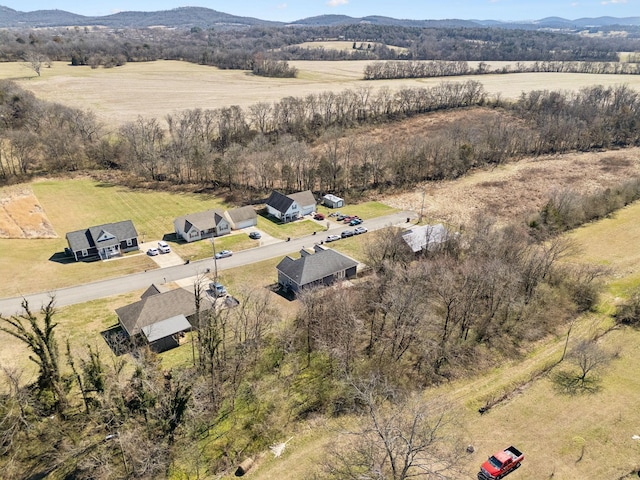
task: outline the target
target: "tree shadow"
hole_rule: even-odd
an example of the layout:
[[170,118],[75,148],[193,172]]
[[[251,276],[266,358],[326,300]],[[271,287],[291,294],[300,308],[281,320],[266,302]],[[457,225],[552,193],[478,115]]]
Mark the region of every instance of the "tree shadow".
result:
[[120,356],[132,352],[135,348],[135,346],[129,337],[119,324],[101,332],[99,332],[115,356]]
[[592,394],[598,392],[601,388],[600,383],[600,379],[593,375],[584,378],[568,370],[563,370],[556,373],[552,376],[552,381],[556,392],[560,394],[572,396],[583,394]]

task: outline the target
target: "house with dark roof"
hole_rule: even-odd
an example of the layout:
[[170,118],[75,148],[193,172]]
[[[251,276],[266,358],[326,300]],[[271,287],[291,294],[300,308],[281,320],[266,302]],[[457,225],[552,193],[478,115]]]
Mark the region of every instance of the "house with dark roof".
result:
[[139,249],[137,232],[131,220],[127,220],[119,222],[103,224],[67,233],[66,237],[69,247],[68,247],[76,261],[101,259],[104,260],[114,257],[120,256],[124,253]]
[[[116,309],[119,323],[126,335],[137,344],[146,342],[152,350],[160,352],[178,346],[183,333],[191,330],[192,325],[197,325],[195,296],[193,292],[182,288],[166,291],[152,284],[141,296],[141,300],[123,307]],[[205,312],[212,309],[213,305],[206,297],[200,300],[200,312]]]
[[309,190],[286,195],[274,190],[271,194],[266,203],[266,207],[269,214],[279,219],[284,223],[296,220],[305,215],[312,213],[316,207],[316,201],[313,193]]
[[225,216],[229,222],[232,230],[238,230],[258,225],[257,224],[257,214],[255,208],[249,205],[225,211]]
[[423,251],[430,252],[434,251],[440,248],[449,240],[450,236],[448,230],[441,224],[437,224],[435,225],[426,225],[414,227],[401,235],[403,239],[414,253],[418,253]]
[[286,256],[276,267],[278,274],[278,282],[284,289],[299,293],[304,288],[330,285],[337,281],[353,278],[356,274],[358,262],[334,250],[316,245],[312,253],[303,248],[300,252],[300,258],[296,259]]
[[187,242],[191,242],[207,238],[216,237],[230,233],[231,229],[230,221],[226,217],[224,211],[215,209],[186,215],[174,219],[174,229],[176,236],[183,239]]

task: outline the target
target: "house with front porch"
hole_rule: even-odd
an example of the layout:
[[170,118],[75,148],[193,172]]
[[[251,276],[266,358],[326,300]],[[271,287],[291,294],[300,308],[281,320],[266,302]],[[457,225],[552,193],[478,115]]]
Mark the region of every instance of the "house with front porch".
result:
[[192,291],[182,288],[167,290],[152,284],[142,295],[140,300],[131,304],[116,309],[119,323],[126,336],[131,340],[133,345],[148,345],[153,351],[160,352],[179,346],[184,333],[199,325],[198,314],[205,315],[213,308],[213,303],[206,298],[201,299],[197,309],[195,296]]
[[184,216],[178,217],[174,220],[174,230],[178,238],[181,238],[187,242],[191,242],[207,238],[216,237],[231,233],[231,226],[230,222],[225,215],[225,212],[221,210],[207,210],[207,211],[190,214]]
[[309,214],[316,210],[316,201],[313,193],[309,190],[286,195],[274,190],[271,194],[266,203],[267,212],[271,215],[285,223],[296,220],[301,217]]
[[120,222],[103,224],[67,233],[66,236],[70,251],[76,261],[84,261],[100,259],[105,260],[111,258],[120,256],[125,253],[132,251],[139,250],[138,235],[136,230],[131,220],[126,220]]

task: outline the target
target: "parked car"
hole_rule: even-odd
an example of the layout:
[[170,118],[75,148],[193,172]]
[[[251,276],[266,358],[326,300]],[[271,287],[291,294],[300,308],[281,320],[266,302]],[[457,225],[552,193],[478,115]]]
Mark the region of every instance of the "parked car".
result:
[[336,220],[339,221],[343,221],[347,215],[345,215],[340,213],[336,215]]
[[363,221],[363,220],[357,217],[353,218],[352,219],[349,223],[350,226],[354,226],[359,225],[364,222]]
[[158,248],[152,247],[148,249],[146,253],[150,256],[155,256],[159,254]]
[[325,242],[329,243],[340,239],[341,237],[337,235],[333,234],[328,236],[327,237],[325,241]]
[[256,231],[253,231],[249,233],[249,238],[254,239],[260,239],[261,237],[261,233]]
[[218,251],[215,255],[215,258],[218,259],[224,258],[231,257],[233,253],[229,250],[223,250],[219,252]]
[[219,297],[225,296],[227,293],[225,286],[217,282],[213,282],[209,284],[209,288],[214,295],[214,296]]
[[360,234],[365,233],[368,231],[366,227],[361,226],[357,226],[353,231],[355,235],[359,235]]
[[158,249],[160,253],[170,253],[171,251],[171,249],[169,245],[164,241],[160,241],[159,240],[157,249]]
[[341,233],[341,237],[344,238],[350,237],[354,235],[355,234],[353,230],[346,230]]
[[316,220],[323,220],[325,219],[325,215],[321,213],[316,213],[313,218]]

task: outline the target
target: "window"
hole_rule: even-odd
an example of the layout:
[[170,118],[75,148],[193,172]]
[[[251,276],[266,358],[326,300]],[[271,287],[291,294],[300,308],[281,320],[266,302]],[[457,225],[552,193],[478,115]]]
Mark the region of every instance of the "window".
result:
[[86,249],[81,251],[81,256],[84,257],[88,255],[88,251]]
[[131,246],[133,245],[133,240],[131,239],[127,239],[126,241],[126,245],[130,247]]

